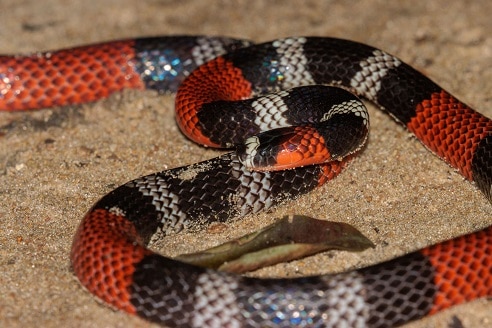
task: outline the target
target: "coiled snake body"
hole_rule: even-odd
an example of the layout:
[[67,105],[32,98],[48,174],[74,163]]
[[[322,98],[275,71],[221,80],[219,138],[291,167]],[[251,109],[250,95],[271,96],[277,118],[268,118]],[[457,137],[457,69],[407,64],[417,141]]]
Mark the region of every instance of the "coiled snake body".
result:
[[[257,45],[225,38],[203,37],[166,37],[118,41],[23,57],[0,56],[0,110],[39,108],[94,101],[124,88],[145,88],[175,92],[177,120],[182,131],[194,140],[209,146],[227,147],[238,144],[239,151],[200,163],[153,174],[128,182],[102,198],[85,216],[75,236],[70,257],[75,275],[89,291],[112,306],[168,326],[221,327],[286,327],[290,326],[363,327],[388,327],[402,324],[474,298],[492,295],[492,227],[384,263],[348,273],[295,279],[253,279],[191,266],[156,254],[144,246],[155,237],[205,222],[220,221],[269,208],[280,201],[309,191],[336,176],[367,138],[368,118],[359,100],[339,88],[327,93],[327,84],[341,87],[370,100],[408,128],[424,145],[476,184],[492,203],[492,121],[470,108],[414,69],[383,51],[355,42],[331,38],[289,38]],[[301,168],[276,171],[252,171],[248,167],[289,168],[293,161]],[[264,145],[269,139],[280,143],[274,146]],[[317,85],[311,88],[291,88],[305,85]],[[289,153],[296,143],[302,146]]]

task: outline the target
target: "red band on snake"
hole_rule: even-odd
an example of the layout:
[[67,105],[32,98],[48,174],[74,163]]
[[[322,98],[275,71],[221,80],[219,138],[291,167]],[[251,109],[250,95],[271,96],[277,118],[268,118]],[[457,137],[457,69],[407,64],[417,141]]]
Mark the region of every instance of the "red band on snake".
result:
[[[73,270],[82,284],[92,293],[109,304],[152,321],[179,327],[333,326],[368,327],[396,326],[478,297],[492,296],[492,227],[380,264],[348,273],[295,279],[253,279],[190,266],[159,255],[145,248],[154,238],[205,222],[221,221],[266,209],[283,200],[309,191],[335,177],[364,143],[368,128],[368,115],[359,100],[344,90],[322,86],[327,84],[340,87],[370,100],[405,126],[428,148],[477,185],[492,203],[492,121],[461,102],[423,75],[393,56],[372,47],[351,41],[329,38],[289,38],[256,45],[225,38],[195,37],[169,37],[120,41],[27,56],[0,56],[0,110],[18,110],[74,104],[97,100],[123,88],[149,88],[164,92],[176,92],[176,117],[181,130],[193,140],[209,146],[224,147],[236,146],[238,151],[207,161],[146,176],[129,182],[103,197],[84,217],[74,239],[71,254]],[[195,173],[192,178],[181,178],[191,170]],[[303,167],[276,171],[295,165]]]

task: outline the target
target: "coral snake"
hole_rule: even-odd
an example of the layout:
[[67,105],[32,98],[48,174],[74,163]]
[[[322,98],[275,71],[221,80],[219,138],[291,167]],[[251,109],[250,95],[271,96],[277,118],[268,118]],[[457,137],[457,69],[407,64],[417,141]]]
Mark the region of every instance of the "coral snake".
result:
[[198,143],[216,147],[236,147],[238,151],[199,163],[141,177],[122,185],[99,200],[83,219],[73,241],[70,257],[74,274],[89,291],[110,305],[166,326],[188,327],[392,327],[435,313],[450,306],[492,294],[492,227],[429,247],[384,263],[347,273],[291,279],[255,279],[192,266],[162,256],[146,248],[147,244],[165,235],[208,222],[221,221],[266,209],[279,202],[307,192],[334,178],[362,146],[367,136],[369,118],[362,103],[346,90],[371,101],[408,129],[430,150],[475,184],[492,203],[492,121],[464,104],[432,81],[394,56],[364,44],[335,38],[295,37],[254,45],[247,41],[216,37],[176,36],[123,40],[24,56],[0,56],[0,109],[13,111],[83,103],[98,100],[124,88],[153,89],[162,92],[176,92],[176,113],[178,125],[185,134]]

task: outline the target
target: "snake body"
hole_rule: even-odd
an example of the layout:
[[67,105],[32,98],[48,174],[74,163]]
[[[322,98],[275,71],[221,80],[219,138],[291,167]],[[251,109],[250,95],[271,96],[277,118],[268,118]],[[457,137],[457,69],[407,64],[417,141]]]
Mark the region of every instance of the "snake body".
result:
[[[240,40],[209,37],[166,37],[118,41],[27,56],[0,56],[0,110],[16,110],[56,106],[94,101],[124,88],[149,88],[164,92],[176,92],[176,114],[179,128],[193,140],[208,146],[222,147],[237,146],[239,151],[199,163],[142,177],[126,183],[102,198],[84,217],[75,236],[70,257],[75,275],[90,292],[112,306],[168,326],[187,327],[391,327],[435,313],[450,306],[481,297],[492,296],[492,227],[430,247],[381,264],[347,273],[294,279],[254,279],[191,266],[159,255],[145,247],[148,243],[164,235],[195,226],[264,210],[279,202],[310,191],[336,176],[363,144],[367,134],[368,118],[360,101],[343,90],[321,86],[326,84],[340,87],[370,100],[406,127],[429,149],[447,162],[480,189],[492,203],[492,121],[469,107],[426,77],[397,58],[378,49],[352,41],[330,38],[288,38],[256,45]],[[277,140],[280,146],[264,146],[268,140]],[[294,169],[275,170],[279,167],[290,168],[292,163],[303,166]]]

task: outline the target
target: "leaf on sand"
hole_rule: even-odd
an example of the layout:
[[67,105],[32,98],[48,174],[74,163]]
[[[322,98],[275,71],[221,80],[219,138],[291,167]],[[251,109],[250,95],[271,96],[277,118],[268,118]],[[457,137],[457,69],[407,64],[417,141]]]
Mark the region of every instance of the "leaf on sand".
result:
[[176,259],[181,261],[199,266],[230,272],[239,273],[255,270],[262,267],[298,259],[321,252],[334,249],[350,251],[362,251],[375,245],[350,224],[320,220],[300,215],[287,216],[272,224],[258,231],[254,232],[212,248],[196,253],[179,255]]

